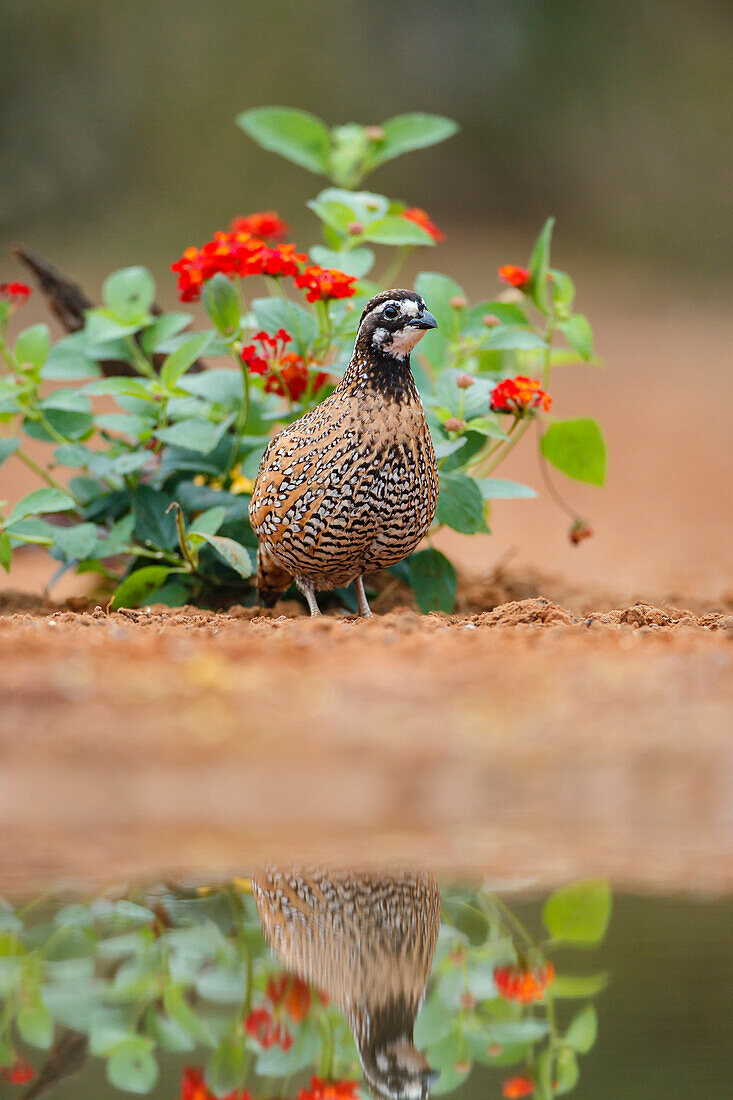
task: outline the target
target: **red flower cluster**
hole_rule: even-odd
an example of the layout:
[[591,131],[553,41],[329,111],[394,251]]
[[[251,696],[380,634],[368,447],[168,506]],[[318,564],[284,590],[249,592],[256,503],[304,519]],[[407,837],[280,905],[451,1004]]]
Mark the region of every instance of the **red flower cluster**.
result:
[[17,281],[0,283],[0,297],[7,299],[13,306],[22,306],[27,301],[31,294],[31,289],[27,284]]
[[[288,353],[281,357],[277,374],[272,372],[265,385],[266,392],[275,393],[288,398],[294,402],[298,402],[308,388],[311,376],[307,366],[306,360],[294,353]],[[319,371],[312,376],[311,393],[316,393],[329,379],[329,374]]]
[[275,241],[280,240],[287,234],[288,226],[279,216],[275,210],[256,212],[246,216],[239,216],[232,221],[230,228],[232,232],[245,232],[264,240]]
[[517,1076],[507,1080],[503,1083],[502,1094],[508,1100],[516,1100],[520,1098],[526,1097],[534,1093],[534,1083],[531,1078],[524,1076]]
[[542,999],[546,988],[554,981],[554,965],[548,962],[544,968],[540,967],[530,970],[512,966],[499,967],[494,970],[494,980],[500,996],[507,1000],[526,1004]]
[[326,1082],[317,1077],[312,1077],[308,1089],[300,1089],[297,1100],[357,1100],[358,1087],[356,1082],[347,1080]]
[[263,1049],[268,1049],[274,1045],[280,1046],[282,1050],[287,1051],[293,1044],[293,1039],[285,1026],[280,1022],[275,1023],[272,1015],[268,1009],[262,1007],[251,1010],[245,1020],[245,1032],[256,1040]]
[[287,973],[283,973],[277,977],[271,977],[267,984],[266,995],[275,1007],[282,1007],[294,1022],[300,1022],[308,1015],[311,1005],[311,991],[309,986],[298,977]]
[[512,379],[506,379],[498,384],[491,393],[490,409],[495,412],[510,413],[522,416],[526,411],[540,408],[548,412],[551,406],[551,397],[541,389],[539,381],[525,376],[518,376]]
[[[256,333],[253,337],[254,343],[243,347],[240,357],[251,373],[263,375],[268,373],[271,368],[272,361],[282,359],[285,348],[293,339],[287,331],[281,328],[272,336],[263,331]],[[259,344],[259,349],[254,345]]]
[[303,272],[295,277],[295,286],[307,291],[306,298],[311,303],[320,300],[342,299],[352,297],[356,292],[355,285],[357,281],[356,277],[347,275],[336,269],[324,269],[317,265],[312,265],[305,268]]
[[295,244],[281,244],[270,247],[263,241],[246,230],[237,230],[229,232],[216,232],[213,239],[199,248],[187,248],[180,259],[171,265],[171,270],[178,274],[178,290],[182,301],[193,301],[199,298],[203,283],[219,273],[229,276],[267,275],[272,277],[295,276],[308,258],[303,254],[295,252]]
[[531,274],[529,270],[521,266],[510,264],[502,265],[498,270],[499,278],[506,283],[519,289],[526,287],[531,278]]
[[[201,1068],[193,1067],[185,1067],[183,1076],[179,1100],[215,1100],[214,1094],[207,1088]],[[245,1090],[236,1090],[224,1096],[223,1100],[252,1100],[251,1094]]]
[[11,1084],[25,1084],[33,1080],[35,1076],[35,1072],[32,1065],[27,1060],[16,1057],[11,1066],[0,1069],[0,1079],[6,1081]]
[[401,216],[411,221],[419,226],[423,229],[431,236],[434,241],[439,242],[445,240],[445,234],[438,228],[425,211],[420,208],[413,207],[403,210]]

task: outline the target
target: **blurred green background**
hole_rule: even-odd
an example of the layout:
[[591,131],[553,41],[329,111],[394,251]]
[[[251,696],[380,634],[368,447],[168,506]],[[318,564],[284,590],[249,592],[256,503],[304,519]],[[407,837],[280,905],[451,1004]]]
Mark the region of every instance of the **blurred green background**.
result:
[[0,172],[0,245],[19,239],[65,265],[92,272],[143,261],[160,275],[186,244],[204,239],[238,213],[275,205],[307,245],[314,238],[316,220],[301,207],[318,181],[258,149],[233,126],[234,115],[245,107],[274,103],[310,108],[330,122],[378,122],[398,112],[420,109],[450,115],[461,123],[462,133],[448,145],[402,159],[378,171],[372,186],[426,208],[446,230],[478,231],[496,225],[534,232],[548,213],[555,213],[565,246],[602,257],[616,257],[693,281],[719,282],[724,260],[722,241],[733,161],[733,146],[723,138],[730,124],[732,5],[726,0],[533,0],[333,0],[245,2],[241,0],[73,0],[4,0],[0,5],[0,106],[3,139]]

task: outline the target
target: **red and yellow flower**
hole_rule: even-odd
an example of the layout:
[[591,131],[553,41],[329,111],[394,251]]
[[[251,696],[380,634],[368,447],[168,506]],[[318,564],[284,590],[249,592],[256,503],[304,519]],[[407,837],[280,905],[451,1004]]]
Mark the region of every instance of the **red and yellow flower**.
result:
[[445,235],[430,218],[428,214],[423,209],[415,207],[411,207],[403,210],[401,216],[413,222],[426,231],[432,238],[436,242],[440,242],[445,240]]
[[249,215],[236,217],[232,222],[230,228],[232,232],[245,232],[266,241],[279,241],[287,234],[288,226],[286,222],[280,218],[276,211],[270,210],[261,212],[256,212]]
[[524,1076],[516,1076],[504,1081],[502,1089],[502,1096],[508,1100],[515,1100],[532,1095],[535,1090],[534,1082],[531,1078]]
[[274,277],[293,276],[299,273],[303,264],[307,262],[305,254],[296,252],[295,244],[278,244],[270,247],[261,239],[245,229],[238,229],[228,232],[218,231],[212,240],[204,244],[201,248],[191,247],[186,249],[181,258],[171,265],[171,270],[178,274],[178,290],[182,301],[193,301],[199,298],[203,284],[218,273],[230,277],[245,277],[255,275],[264,275]]
[[293,1022],[299,1022],[306,1018],[310,1010],[311,1004],[311,991],[309,985],[296,976],[288,973],[283,973],[276,977],[272,977],[268,980],[266,994],[268,998],[276,1008],[282,1008],[290,1017]]
[[[294,402],[298,402],[308,388],[311,377],[306,360],[294,353],[287,353],[279,359],[279,365],[276,370],[272,370],[265,384],[266,392],[274,393],[287,398]],[[312,374],[311,393],[317,393],[324,384],[329,381],[329,375],[321,370]]]
[[551,397],[542,390],[539,380],[529,378],[525,376],[518,376],[514,378],[504,380],[497,385],[492,392],[490,402],[490,407],[493,412],[509,413],[519,416],[536,409],[549,410],[552,402]]
[[[199,1067],[185,1067],[183,1076],[179,1100],[215,1100],[214,1093],[209,1090],[205,1082],[203,1073]],[[251,1094],[245,1090],[235,1090],[225,1096],[222,1100],[252,1100]]]
[[281,328],[274,335],[270,335],[263,331],[256,333],[253,337],[253,343],[243,347],[239,357],[252,374],[266,375],[271,369],[273,362],[278,362],[283,358],[286,346],[292,342],[292,338],[288,332]]
[[336,269],[325,269],[317,265],[310,265],[300,274],[295,276],[295,284],[298,288],[306,290],[306,298],[310,302],[350,298],[356,293],[356,277],[347,275]]
[[498,274],[500,279],[510,285],[519,289],[524,289],[529,283],[531,278],[531,274],[529,270],[521,266],[512,264],[506,264],[498,268]]
[[554,965],[550,961],[543,967],[538,967],[531,969],[515,966],[506,966],[494,968],[494,981],[500,996],[506,1000],[513,1001],[523,1004],[528,1004],[542,999],[547,988],[554,981]]
[[251,1009],[245,1020],[245,1031],[250,1036],[264,1049],[268,1049],[274,1045],[280,1046],[282,1050],[287,1051],[293,1044],[293,1038],[287,1029],[280,1021],[276,1022],[269,1010],[263,1007]]
[[309,1089],[300,1089],[297,1100],[357,1100],[358,1092],[357,1082],[348,1080],[334,1081],[325,1081],[315,1076],[310,1079]]

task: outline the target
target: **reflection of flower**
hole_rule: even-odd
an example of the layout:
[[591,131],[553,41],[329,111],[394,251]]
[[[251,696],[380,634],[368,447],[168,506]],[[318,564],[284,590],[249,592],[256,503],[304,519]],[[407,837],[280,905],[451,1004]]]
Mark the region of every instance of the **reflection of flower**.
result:
[[306,297],[309,302],[314,302],[320,300],[341,299],[352,297],[356,292],[355,286],[357,279],[336,269],[324,269],[317,265],[312,265],[305,268],[302,274],[296,276],[295,281],[296,286],[307,291]]
[[317,1077],[312,1077],[308,1089],[301,1089],[298,1095],[298,1100],[356,1100],[358,1089],[357,1082],[347,1080],[326,1082]]
[[4,1080],[11,1084],[25,1084],[33,1080],[35,1076],[35,1072],[32,1066],[27,1060],[16,1057],[11,1066],[0,1069],[0,1079]]
[[523,1076],[516,1076],[505,1081],[503,1085],[502,1092],[503,1097],[513,1100],[534,1094],[534,1083],[530,1078]]
[[293,1039],[286,1027],[279,1022],[276,1024],[269,1010],[263,1007],[251,1009],[245,1020],[245,1031],[260,1044],[263,1049],[268,1049],[274,1045],[280,1046],[282,1050],[287,1051],[293,1045]]
[[499,279],[517,288],[522,289],[530,282],[531,275],[528,269],[514,264],[508,264],[501,266],[498,270]]
[[513,966],[496,967],[494,971],[494,980],[499,993],[504,999],[525,1004],[542,999],[545,989],[554,981],[554,965],[549,962],[543,967],[538,967],[531,970]]
[[550,396],[543,391],[538,380],[529,378],[525,376],[518,376],[512,379],[506,379],[498,384],[492,392],[490,402],[490,409],[495,412],[512,413],[520,415],[529,410],[541,408],[546,411],[550,409],[552,401]]
[[445,240],[445,234],[438,228],[425,211],[420,208],[414,207],[402,210],[402,217],[411,221],[423,229],[431,236],[434,241],[439,242]]
[[246,216],[239,216],[233,220],[230,227],[232,232],[245,232],[265,240],[275,241],[283,238],[287,232],[288,226],[279,216],[275,210],[256,212]]
[[[210,1091],[206,1085],[202,1071],[196,1067],[185,1067],[183,1076],[179,1100],[215,1100],[214,1093]],[[252,1100],[250,1093],[245,1090],[234,1090],[220,1100]]]
[[0,283],[0,297],[4,298],[9,301],[12,305],[18,307],[23,305],[28,299],[31,294],[31,288],[26,284],[19,281]]

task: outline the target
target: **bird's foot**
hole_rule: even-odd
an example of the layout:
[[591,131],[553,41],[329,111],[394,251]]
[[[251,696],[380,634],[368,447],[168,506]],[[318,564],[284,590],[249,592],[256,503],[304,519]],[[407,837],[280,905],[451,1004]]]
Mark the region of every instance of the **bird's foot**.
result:
[[365,593],[363,583],[363,577],[359,576],[354,582],[356,592],[358,601],[358,613],[360,617],[373,617]]

